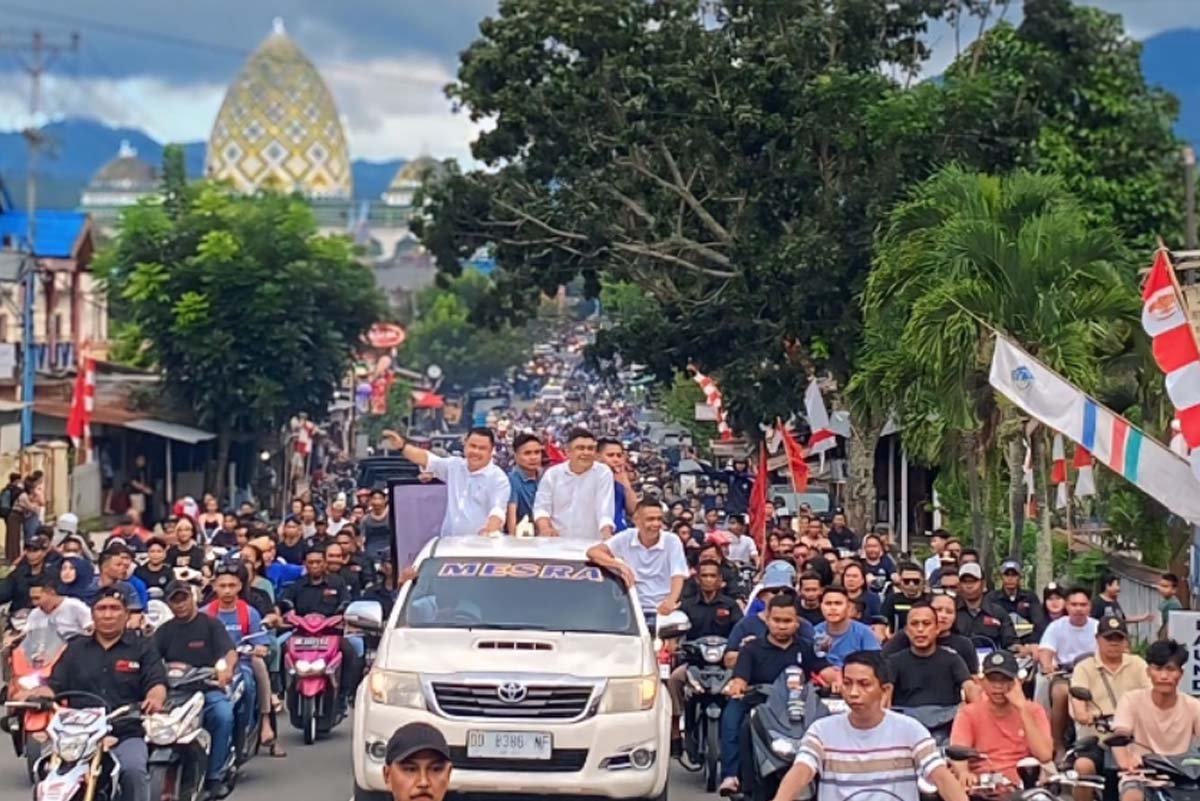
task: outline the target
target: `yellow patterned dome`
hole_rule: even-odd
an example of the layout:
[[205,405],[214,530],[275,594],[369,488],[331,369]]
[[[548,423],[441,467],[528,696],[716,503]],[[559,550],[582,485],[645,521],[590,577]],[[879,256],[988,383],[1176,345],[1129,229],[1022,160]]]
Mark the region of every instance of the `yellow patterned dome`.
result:
[[333,97],[315,67],[285,33],[281,21],[276,21],[275,30],[249,59],[225,96],[208,143],[206,173],[211,178],[228,181],[239,191],[249,193],[262,189],[300,193],[312,198],[349,198],[352,194],[352,177],[346,140]]

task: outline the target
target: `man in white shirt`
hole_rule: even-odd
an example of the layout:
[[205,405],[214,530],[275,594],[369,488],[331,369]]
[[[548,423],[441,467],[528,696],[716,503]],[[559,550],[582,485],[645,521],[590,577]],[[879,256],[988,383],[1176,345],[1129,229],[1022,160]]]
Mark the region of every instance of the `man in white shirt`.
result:
[[349,521],[345,515],[347,502],[342,498],[338,498],[329,506],[328,525],[328,532],[331,537],[335,537]]
[[680,595],[689,572],[683,545],[676,534],[663,531],[663,511],[656,501],[644,500],[639,503],[634,515],[636,528],[627,529],[602,542],[592,546],[587,552],[588,559],[603,567],[620,573],[628,586],[636,588],[640,605],[645,613],[668,614],[678,608]]
[[614,529],[614,481],[611,469],[597,460],[597,438],[584,428],[575,428],[568,435],[568,461],[553,466],[546,470],[538,486],[533,508],[536,531],[538,536],[557,536],[594,541],[611,537]]
[[727,553],[728,558],[732,561],[747,565],[757,565],[759,558],[757,546],[753,538],[747,534],[747,526],[743,515],[733,514],[728,517],[728,533],[730,537]]
[[[1068,591],[1066,599],[1066,615],[1050,623],[1043,634],[1039,644],[1038,655],[1043,675],[1053,674],[1061,667],[1070,667],[1081,658],[1095,654],[1098,621],[1090,616],[1091,603],[1089,594],[1085,589],[1076,587]],[[1070,674],[1053,676],[1049,687],[1052,734],[1054,738],[1056,753],[1060,753],[1064,747],[1064,736],[1069,714],[1069,690]]]
[[485,427],[476,427],[468,432],[464,445],[465,457],[441,457],[411,444],[401,435],[393,431],[385,431],[383,435],[394,449],[447,485],[447,506],[440,536],[467,536],[477,534],[495,534],[502,531],[511,488],[506,473],[492,462],[495,438],[491,430]]
[[49,626],[54,628],[59,637],[65,640],[88,632],[92,625],[92,616],[90,608],[79,599],[61,595],[58,590],[58,578],[55,570],[55,575],[43,575],[38,577],[33,586],[40,589],[37,602],[28,615],[26,632]]
[[925,560],[923,564],[926,580],[928,581],[939,568],[941,563],[941,555],[945,548],[950,538],[948,532],[943,529],[936,529],[930,536],[930,541],[931,555]]

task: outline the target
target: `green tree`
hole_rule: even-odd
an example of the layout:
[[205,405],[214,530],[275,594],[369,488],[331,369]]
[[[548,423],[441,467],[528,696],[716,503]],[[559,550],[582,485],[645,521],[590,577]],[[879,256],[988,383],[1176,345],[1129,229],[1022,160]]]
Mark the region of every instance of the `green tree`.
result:
[[1001,330],[1038,358],[1087,390],[1100,385],[1103,359],[1119,344],[1113,334],[1136,318],[1135,272],[1113,227],[1094,225],[1060,178],[1020,171],[1008,177],[987,176],[950,166],[923,183],[890,214],[877,245],[876,263],[864,293],[865,342],[849,392],[859,403],[880,413],[897,413],[906,447],[916,459],[966,474],[974,540],[990,559],[990,527],[984,519],[989,505],[983,494],[984,468],[998,467],[997,439],[1004,417],[988,380],[993,328]]
[[443,369],[448,382],[466,389],[487,383],[502,376],[507,369],[518,365],[528,359],[530,352],[530,341],[520,329],[498,321],[493,329],[482,328],[471,322],[470,303],[481,298],[489,291],[490,283],[487,277],[474,270],[468,270],[449,282],[449,288],[431,287],[419,293],[417,301],[419,317],[411,324],[400,357],[411,369],[422,371],[434,363]]
[[166,201],[149,198],[123,212],[114,244],[97,258],[96,268],[124,317],[126,342],[144,342],[143,357],[162,370],[169,393],[195,411],[196,422],[217,432],[216,486],[222,485],[232,440],[273,436],[288,419],[300,411],[323,420],[335,389],[343,379],[363,333],[384,314],[384,304],[370,271],[357,261],[348,238],[318,236],[312,214],[303,199],[270,195],[243,197],[209,181],[187,186],[172,167],[168,150]]

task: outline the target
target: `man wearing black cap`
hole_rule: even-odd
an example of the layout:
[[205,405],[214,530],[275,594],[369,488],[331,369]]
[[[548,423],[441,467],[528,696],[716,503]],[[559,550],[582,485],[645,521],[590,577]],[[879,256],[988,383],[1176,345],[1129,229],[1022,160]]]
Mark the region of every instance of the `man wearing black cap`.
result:
[[[315,613],[328,617],[341,614],[350,603],[349,591],[344,582],[336,576],[328,575],[324,551],[320,548],[312,548],[305,554],[305,576],[285,587],[280,599],[281,608],[286,607],[300,615]],[[342,700],[352,697],[362,673],[361,662],[357,653],[346,638],[340,638],[339,644],[342,655]]]
[[449,748],[443,735],[433,726],[423,723],[410,723],[396,730],[387,743],[383,776],[394,801],[443,801],[447,795],[452,768]]
[[[217,681],[223,688],[230,682],[234,668],[239,665],[239,657],[224,624],[215,618],[199,613],[190,584],[180,580],[174,580],[167,585],[165,597],[174,617],[160,626],[154,634],[154,643],[164,661],[183,663],[194,667],[215,668]],[[227,794],[224,771],[232,745],[235,716],[233,705],[222,688],[205,691],[204,724],[212,739],[206,776],[206,784],[212,797],[220,798]]]
[[1008,617],[1005,611],[994,604],[984,595],[984,584],[982,570],[978,563],[970,562],[961,565],[958,571],[959,586],[957,603],[958,611],[954,631],[967,638],[986,637],[1001,648],[1010,648],[1016,643],[1017,637],[1013,623]]
[[47,560],[50,553],[50,537],[40,529],[24,538],[24,549],[21,559],[5,578],[0,579],[0,605],[10,603],[10,615],[22,609],[31,609],[34,604],[31,591],[39,577],[46,572]]
[[[86,692],[101,697],[110,709],[129,704],[148,714],[160,712],[166,699],[165,672],[161,659],[150,641],[126,630],[129,615],[125,593],[112,586],[101,589],[92,606],[93,635],[73,639],[53,669],[47,686],[34,692],[43,695],[68,691]],[[112,734],[119,741],[112,751],[121,763],[121,796],[123,801],[149,801],[148,753],[141,724],[137,719],[119,719],[114,722]]]
[[1020,562],[1013,560],[1006,560],[1001,567],[1001,587],[994,590],[986,596],[986,600],[1009,615],[1011,620],[1014,614],[1023,622],[1014,621],[1014,629],[1022,649],[1036,656],[1037,641],[1045,627],[1045,615],[1037,595],[1030,591],[1021,587],[1022,569]]

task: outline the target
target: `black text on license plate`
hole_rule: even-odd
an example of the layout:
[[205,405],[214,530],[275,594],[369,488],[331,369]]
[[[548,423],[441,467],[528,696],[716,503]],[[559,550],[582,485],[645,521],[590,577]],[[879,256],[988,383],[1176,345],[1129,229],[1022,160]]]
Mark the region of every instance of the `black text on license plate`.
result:
[[321,637],[294,637],[292,640],[294,648],[301,649],[322,649],[326,647],[326,639]]
[[548,760],[552,757],[553,743],[552,733],[544,732],[529,732],[471,730],[467,731],[467,758]]

